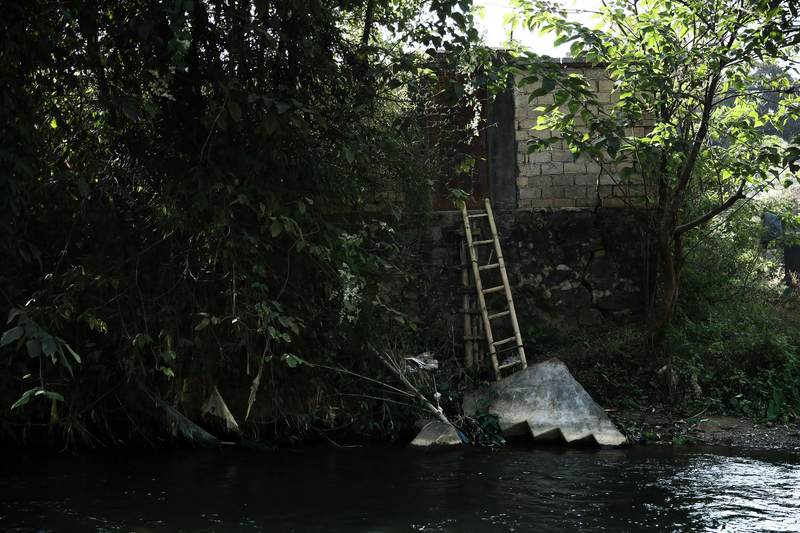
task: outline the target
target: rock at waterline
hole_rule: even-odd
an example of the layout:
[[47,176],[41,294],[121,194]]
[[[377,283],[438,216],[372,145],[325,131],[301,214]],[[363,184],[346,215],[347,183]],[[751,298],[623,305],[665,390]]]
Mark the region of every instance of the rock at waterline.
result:
[[506,436],[515,436],[529,433],[536,439],[557,438],[560,434],[567,443],[592,437],[601,446],[620,446],[627,441],[617,429],[603,410],[574,378],[562,361],[554,358],[547,361],[530,366],[485,388],[468,393],[465,397],[463,406],[464,412],[470,414],[476,412],[479,402],[486,401],[488,412],[497,414],[501,428]]
[[420,432],[411,443],[412,446],[439,446],[460,445],[461,441],[458,434],[453,426],[438,420],[430,422],[424,426]]

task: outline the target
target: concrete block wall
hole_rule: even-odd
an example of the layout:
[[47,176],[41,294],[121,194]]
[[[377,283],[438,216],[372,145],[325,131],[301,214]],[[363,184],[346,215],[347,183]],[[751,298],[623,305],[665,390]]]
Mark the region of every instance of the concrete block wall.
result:
[[[528,153],[528,141],[533,138],[547,138],[560,135],[549,130],[533,130],[541,113],[535,110],[539,106],[553,104],[553,95],[549,94],[529,100],[530,94],[540,85],[536,84],[524,86],[515,83],[514,92],[518,203],[519,208],[623,207],[643,197],[644,189],[639,179],[633,178],[623,183],[620,177],[621,168],[625,166],[633,167],[633,163],[616,164],[604,163],[603,168],[596,162],[585,156],[575,157],[561,141],[545,151]],[[609,105],[617,101],[618,96],[614,91],[613,83],[602,68],[589,68],[579,63],[570,63],[566,59],[564,63],[566,70],[582,74],[594,88],[600,103]],[[627,133],[633,136],[645,136],[649,124],[638,124]]]

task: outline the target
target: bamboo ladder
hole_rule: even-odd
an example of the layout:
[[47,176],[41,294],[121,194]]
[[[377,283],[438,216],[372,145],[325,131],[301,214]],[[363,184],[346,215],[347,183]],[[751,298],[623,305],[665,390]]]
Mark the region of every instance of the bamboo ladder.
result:
[[[480,368],[484,367],[485,352],[482,320],[478,309],[475,294],[473,273],[467,250],[466,238],[463,238],[460,247],[462,291],[463,335],[464,360],[466,368],[476,367]],[[473,231],[473,238],[480,237]]]
[[[490,201],[487,197],[483,212],[469,214],[465,202],[461,207],[466,240],[466,245],[472,270],[479,312],[482,318],[483,329],[496,381],[502,377],[501,371],[519,364],[523,368],[527,368],[527,363],[503,256]],[[499,319],[509,317],[512,325],[513,336],[495,342],[492,329],[492,321]],[[506,296],[507,309],[490,314],[487,308],[486,295],[503,291]],[[487,218],[492,238],[483,240],[473,240],[472,219]],[[502,284],[497,286],[484,289],[481,276],[481,272],[490,271],[498,268]],[[493,245],[496,256],[496,262],[481,265],[478,259],[479,255],[477,246]],[[517,349],[518,358],[510,362],[500,365],[497,354]],[[498,350],[502,345],[507,347]],[[513,346],[505,346],[513,342]]]

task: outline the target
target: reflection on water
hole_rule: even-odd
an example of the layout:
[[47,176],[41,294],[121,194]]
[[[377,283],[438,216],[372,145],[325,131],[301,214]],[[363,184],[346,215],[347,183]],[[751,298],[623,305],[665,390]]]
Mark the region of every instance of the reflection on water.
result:
[[677,472],[664,482],[668,488],[689,512],[690,516],[708,529],[734,531],[800,531],[800,469],[796,464],[776,463],[741,457],[722,457],[711,455],[701,455],[692,459],[688,467]]
[[14,457],[7,453],[0,465],[0,531],[298,531],[368,532],[383,533],[417,531],[463,532],[588,531],[800,531],[800,457],[773,453],[726,455],[718,450],[645,447],[626,450],[531,449],[422,451],[394,448],[263,453],[241,450],[168,453],[71,456],[42,454]]

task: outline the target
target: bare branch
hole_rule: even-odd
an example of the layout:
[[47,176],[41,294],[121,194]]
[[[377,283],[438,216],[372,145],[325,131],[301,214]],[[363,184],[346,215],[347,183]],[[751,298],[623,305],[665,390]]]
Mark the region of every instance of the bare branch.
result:
[[740,199],[745,198],[744,189],[746,182],[742,181],[736,193],[719,205],[705,214],[687,223],[677,226],[673,232],[676,237],[710,220],[719,214],[725,211],[731,207]]
[[716,106],[725,101],[738,97],[755,96],[759,96],[763,98],[763,95],[768,94],[793,94],[800,91],[800,86],[793,86],[788,89],[760,90],[755,90],[746,92],[734,93],[719,99],[714,102],[712,106]]

